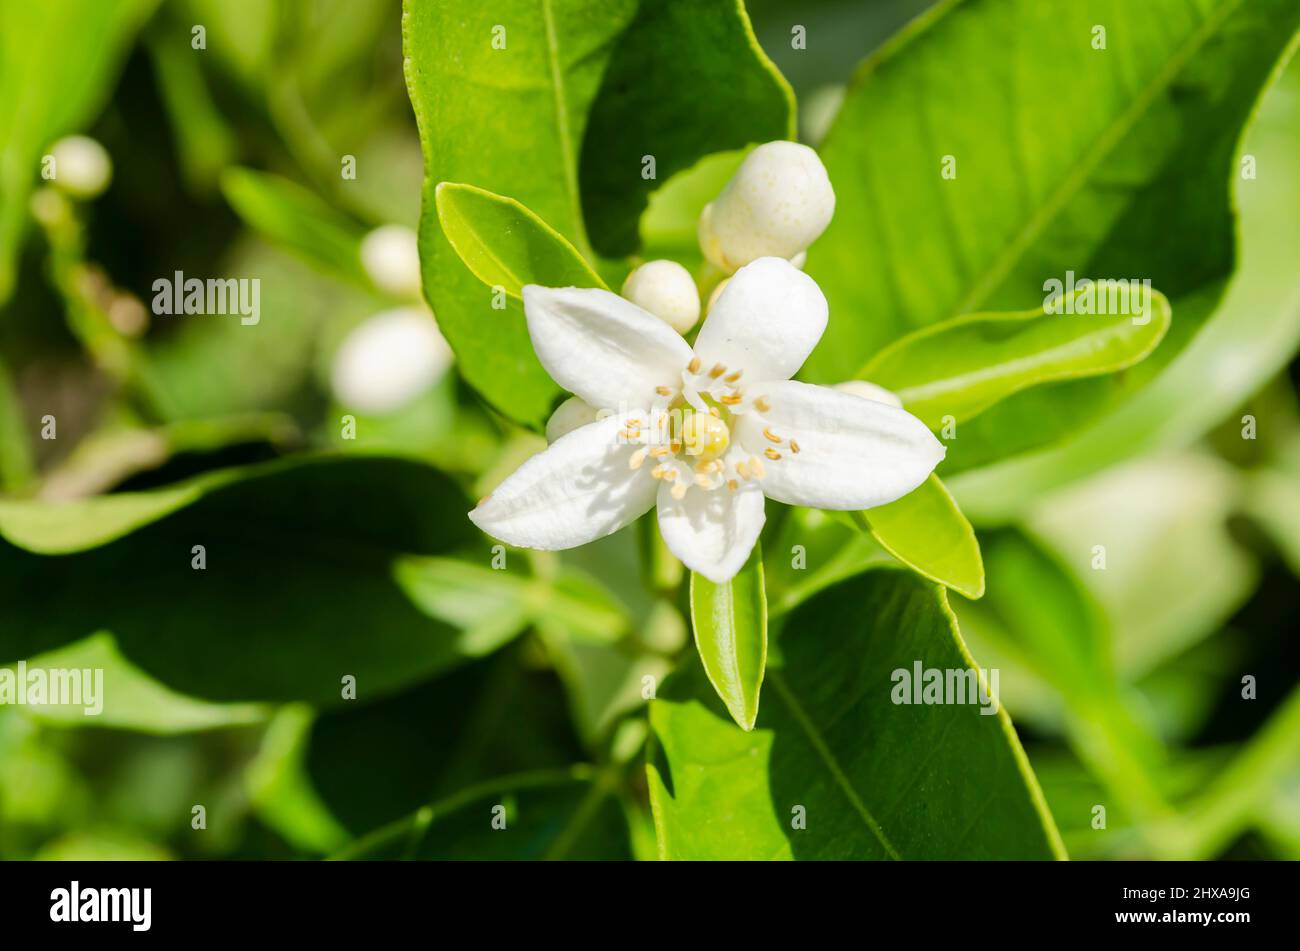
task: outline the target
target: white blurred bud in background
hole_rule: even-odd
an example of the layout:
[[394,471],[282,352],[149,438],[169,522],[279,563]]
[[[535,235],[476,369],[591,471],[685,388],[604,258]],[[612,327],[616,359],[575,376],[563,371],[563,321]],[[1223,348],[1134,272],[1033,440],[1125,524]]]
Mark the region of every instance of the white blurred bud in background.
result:
[[418,250],[418,238],[414,231],[402,225],[391,224],[378,227],[367,234],[362,242],[360,252],[363,265],[367,273],[378,288],[392,295],[414,299],[419,298],[421,289],[420,262]]
[[797,142],[777,141],[758,146],[747,156],[717,198],[703,209],[697,232],[702,252],[711,263],[729,274],[760,257],[771,256],[792,260],[806,250],[827,227],[834,212],[835,196],[825,168],[814,150]]
[[694,326],[700,315],[699,292],[689,271],[679,263],[669,260],[653,260],[641,265],[629,274],[623,286],[622,295],[628,300],[663,320],[679,333],[684,335]]
[[383,414],[400,408],[432,387],[450,367],[453,357],[451,349],[440,333],[432,315],[425,309],[406,307],[382,312],[368,319],[349,333],[337,350],[332,364],[331,381],[335,397],[344,407],[368,414]]
[[65,193],[80,199],[90,199],[98,196],[108,187],[112,176],[112,164],[109,154],[99,142],[87,136],[73,135],[59,140],[50,149],[54,164],[51,180]]

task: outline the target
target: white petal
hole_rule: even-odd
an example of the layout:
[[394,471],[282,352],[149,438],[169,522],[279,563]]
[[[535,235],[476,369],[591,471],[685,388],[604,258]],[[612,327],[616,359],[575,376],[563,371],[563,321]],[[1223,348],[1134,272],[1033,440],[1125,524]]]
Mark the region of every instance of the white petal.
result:
[[548,443],[553,443],[563,436],[597,420],[599,412],[577,396],[566,399],[558,406],[546,423],[545,433]]
[[659,489],[658,518],[661,533],[669,550],[690,569],[719,584],[729,581],[743,566],[759,536],[765,520],[763,493],[755,483],[742,483],[735,493],[723,488],[710,491],[692,487],[680,501],[671,496],[671,483],[664,482]]
[[679,383],[681,371],[691,359],[690,349],[682,337],[660,319],[609,291],[589,288],[547,288],[529,284],[522,289],[529,334],[542,365],[559,385],[598,409],[620,411],[629,407],[650,405],[657,387]]
[[468,516],[485,533],[514,546],[546,550],[559,550],[575,547],[610,534],[644,514],[654,504],[656,483],[649,475],[649,465],[632,470],[628,460],[638,447],[618,441],[627,415],[609,417],[574,430],[523,464]]
[[862,380],[850,380],[835,385],[834,389],[866,399],[872,400],[899,408],[903,406],[902,400],[894,393],[876,384]]
[[[945,455],[945,448],[920,420],[899,408],[824,387],[789,381],[754,387],[752,396],[765,398],[770,410],[745,414],[738,423],[738,438],[748,451],[761,457],[764,475],[759,484],[766,495],[781,502],[831,510],[861,510],[888,503],[910,492],[924,481]],[[768,448],[779,454],[779,460],[762,456]],[[763,433],[764,428],[782,441],[774,442]],[[791,439],[800,448],[796,454],[792,449]]]
[[695,352],[706,369],[719,363],[731,370],[743,370],[746,380],[786,380],[797,371],[820,339],[827,325],[828,309],[826,300],[814,280],[781,258],[762,258],[742,268],[728,281],[725,288],[711,308],[696,340]]

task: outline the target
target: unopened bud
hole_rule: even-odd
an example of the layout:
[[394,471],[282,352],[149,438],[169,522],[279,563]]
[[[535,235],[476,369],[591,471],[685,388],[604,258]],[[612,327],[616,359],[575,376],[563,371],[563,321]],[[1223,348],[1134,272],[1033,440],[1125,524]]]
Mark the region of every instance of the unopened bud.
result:
[[378,288],[392,295],[414,299],[419,297],[421,288],[420,265],[417,236],[411,229],[401,225],[382,225],[368,233],[362,241],[360,252],[363,265],[367,273]]
[[715,201],[705,207],[699,223],[699,242],[705,257],[728,274],[761,257],[774,256],[791,260],[806,250],[823,232],[833,216],[835,199],[828,175],[816,152],[803,144],[777,140],[758,147],[747,156]]
[[100,143],[88,136],[74,135],[59,140],[51,147],[50,154],[54,160],[52,180],[62,191],[76,198],[89,199],[98,196],[107,188],[112,176],[112,164],[108,153]]
[[623,286],[623,296],[635,304],[663,320],[681,334],[687,333],[697,322],[700,312],[699,292],[688,270],[679,263],[669,260],[654,260],[641,265],[629,274]]
[[597,410],[577,396],[572,396],[559,405],[546,423],[545,432],[548,443],[552,443],[570,432],[597,420]]
[[452,353],[429,312],[416,308],[398,308],[375,315],[356,328],[345,338],[334,357],[331,379],[335,397],[344,406],[364,413],[381,414],[396,410],[430,388],[446,372],[452,361]]

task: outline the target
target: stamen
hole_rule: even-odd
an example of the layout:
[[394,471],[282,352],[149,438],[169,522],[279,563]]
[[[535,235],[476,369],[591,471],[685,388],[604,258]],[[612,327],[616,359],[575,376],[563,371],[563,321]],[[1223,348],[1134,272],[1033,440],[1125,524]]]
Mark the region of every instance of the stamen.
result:
[[710,378],[716,379],[722,376],[726,371],[726,367],[720,363],[716,363],[711,369],[708,374]]
[[664,474],[663,479],[669,482],[673,482],[677,481],[679,474],[678,470],[674,468],[669,468]]
[[629,460],[629,469],[634,470],[639,469],[645,460],[649,450],[643,447],[633,453]]
[[715,418],[720,418],[720,413],[717,407],[709,407],[709,414]]
[[733,480],[728,480],[727,485],[729,491],[734,492],[738,490],[738,484],[736,480],[732,479]]
[[765,427],[763,430],[763,435],[770,441],[778,444],[782,442],[782,438],[771,431],[770,427]]
[[781,459],[781,454],[775,449],[769,446],[764,452],[765,457],[774,461]]
[[672,454],[673,450],[668,447],[662,446],[657,446],[649,450],[650,455],[657,458]]
[[669,468],[661,464],[662,465],[656,465],[651,471],[652,478],[657,479],[663,479],[667,473],[671,471]]
[[761,460],[756,455],[748,460],[749,464],[752,468],[756,479],[762,479],[765,474],[765,469]]
[[682,483],[675,484],[671,490],[671,494],[674,499],[680,501],[686,494],[689,487],[687,483],[682,482]]
[[789,443],[792,453],[797,454],[800,452],[800,448],[797,442],[792,438]]
[[691,374],[696,374],[700,371],[701,365],[701,360],[697,355],[689,363],[687,369]]
[[743,396],[738,393],[732,393],[734,394],[725,395],[719,398],[719,401],[725,405],[732,406],[740,404],[743,400]]
[[735,463],[735,469],[742,479],[748,480],[750,477],[749,469],[747,463],[743,461]]
[[672,390],[669,386],[656,386],[655,391],[658,395],[667,397],[672,395]]
[[765,397],[758,397],[753,401],[755,408],[761,412],[767,412],[772,408]]
[[740,379],[743,373],[743,368],[742,370],[738,370],[728,375],[724,378],[724,382],[730,383],[734,383]]

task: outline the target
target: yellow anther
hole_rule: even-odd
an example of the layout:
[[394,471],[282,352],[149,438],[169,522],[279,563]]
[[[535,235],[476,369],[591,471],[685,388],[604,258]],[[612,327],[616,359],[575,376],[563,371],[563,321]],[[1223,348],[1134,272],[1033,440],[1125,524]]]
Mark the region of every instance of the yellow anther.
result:
[[651,471],[652,478],[657,479],[662,479],[670,471],[665,465],[656,465]]
[[648,453],[647,449],[643,447],[634,452],[629,459],[629,468],[636,471],[644,462]]
[[743,373],[743,368],[742,370],[738,370],[726,376],[723,382],[734,383],[740,379]]
[[663,479],[666,481],[673,482],[678,479],[679,473],[677,469],[673,468],[669,468],[663,475]]
[[692,359],[688,365],[687,369],[690,373],[695,374],[699,372],[701,367],[701,359],[697,356]]
[[763,430],[763,435],[770,441],[774,443],[782,443],[782,438],[771,431],[770,427],[765,427]]
[[657,386],[655,389],[656,394],[663,396],[671,396],[673,391],[670,387],[664,386]]
[[764,455],[769,459],[774,461],[781,459],[781,454],[775,449],[771,447],[765,448]]
[[797,442],[792,438],[789,443],[790,448],[793,453],[797,454],[800,452],[800,448]]
[[742,479],[748,480],[750,477],[749,469],[747,463],[742,461],[735,464],[735,469]]
[[740,404],[743,400],[743,396],[737,392],[720,397],[718,401],[725,405],[732,406]]
[[714,417],[720,419],[721,417],[720,413],[717,407],[712,407],[712,405],[709,409],[709,414]]
[[755,479],[762,479],[765,474],[765,469],[763,463],[757,456],[753,456],[748,460],[749,466],[753,469]]
[[664,446],[657,446],[649,450],[650,455],[657,458],[672,454],[672,450],[668,447]]
[[731,479],[733,480],[728,480],[727,485],[728,489],[733,492],[737,491],[738,485],[737,480]]
[[758,397],[753,402],[756,409],[761,412],[767,412],[772,408],[765,397]]
[[675,484],[671,490],[672,497],[676,500],[681,500],[687,493],[689,486],[686,482]]
[[716,379],[722,376],[726,372],[726,368],[722,363],[718,363],[713,366],[709,372],[709,377]]

